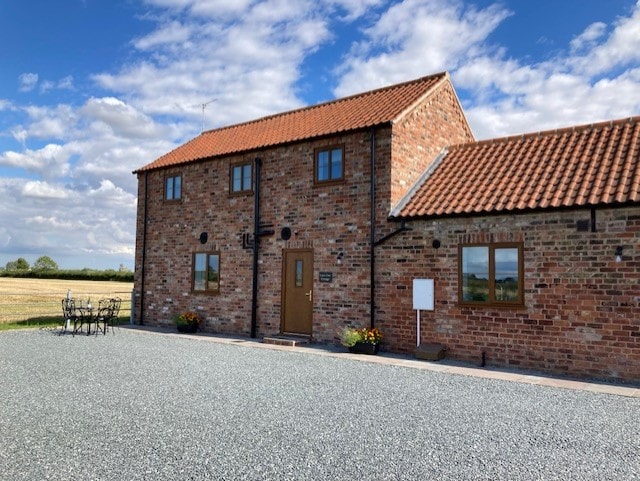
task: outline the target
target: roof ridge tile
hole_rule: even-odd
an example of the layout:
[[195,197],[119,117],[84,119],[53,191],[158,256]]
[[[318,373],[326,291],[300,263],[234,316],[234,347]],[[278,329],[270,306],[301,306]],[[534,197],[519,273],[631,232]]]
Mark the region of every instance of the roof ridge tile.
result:
[[440,76],[445,77],[446,71],[432,75],[426,76],[396,84],[380,87],[372,90],[360,92],[347,96],[289,110],[267,115],[262,117],[216,128],[206,130],[199,135],[203,134],[237,128],[248,125],[260,123],[277,118],[317,109],[334,104],[337,104],[363,97],[377,94],[384,91],[397,89],[412,84],[416,84]]
[[573,132],[580,132],[592,130],[596,130],[629,124],[640,124],[640,116],[632,116],[611,120],[598,122],[538,131],[480,140],[462,143],[449,146],[450,149],[454,149],[470,147],[478,145],[489,145],[497,143],[514,141],[555,135]]

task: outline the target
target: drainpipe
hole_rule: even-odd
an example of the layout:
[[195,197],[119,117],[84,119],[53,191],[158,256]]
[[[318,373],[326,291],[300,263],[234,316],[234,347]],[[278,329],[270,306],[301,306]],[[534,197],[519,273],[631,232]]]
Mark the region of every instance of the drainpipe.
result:
[[144,176],[144,201],[143,205],[144,209],[143,220],[142,247],[141,272],[140,273],[140,308],[139,325],[144,325],[144,317],[143,313],[144,305],[145,279],[146,249],[147,251],[147,229],[148,215],[147,211],[148,207],[148,172],[145,171]]
[[260,185],[261,159],[256,157],[254,161],[254,223],[253,246],[253,267],[252,290],[251,321],[251,327],[250,338],[256,338],[257,318],[258,277],[258,263],[260,228],[259,216],[260,212]]
[[399,234],[405,232],[413,230],[412,229],[412,228],[407,226],[406,224],[406,220],[402,219],[404,220],[401,220],[401,226],[390,233],[386,235],[380,239],[376,241],[375,241],[374,245],[377,246],[383,243]]
[[375,244],[375,203],[376,199],[375,194],[375,127],[371,127],[370,134],[370,328],[373,329],[375,325],[375,254],[374,250]]

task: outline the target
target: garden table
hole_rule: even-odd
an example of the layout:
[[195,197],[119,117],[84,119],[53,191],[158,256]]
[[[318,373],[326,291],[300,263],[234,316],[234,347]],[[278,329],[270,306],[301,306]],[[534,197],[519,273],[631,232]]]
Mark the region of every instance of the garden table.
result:
[[86,306],[76,306],[76,310],[79,313],[78,318],[80,319],[80,323],[79,327],[74,333],[82,330],[82,326],[87,323],[87,335],[91,335],[91,324],[96,321],[95,312],[97,311],[90,303]]

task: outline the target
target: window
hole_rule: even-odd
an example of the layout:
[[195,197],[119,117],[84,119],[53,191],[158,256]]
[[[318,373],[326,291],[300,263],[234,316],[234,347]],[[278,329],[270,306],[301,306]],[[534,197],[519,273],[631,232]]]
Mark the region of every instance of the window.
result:
[[193,291],[200,292],[219,292],[220,284],[220,258],[219,253],[195,253],[193,259]]
[[252,189],[252,163],[247,163],[245,164],[231,165],[231,176],[230,174],[231,184],[230,189],[231,193],[250,192]]
[[173,176],[165,178],[165,200],[181,200],[181,176]]
[[315,162],[315,181],[318,183],[340,181],[344,179],[344,151],[343,147],[338,147],[334,148],[326,149],[316,151]]
[[295,286],[298,287],[303,287],[303,260],[296,260],[295,263]]
[[483,244],[460,246],[459,251],[459,298],[461,304],[523,305],[523,273],[522,244],[516,243],[508,244]]

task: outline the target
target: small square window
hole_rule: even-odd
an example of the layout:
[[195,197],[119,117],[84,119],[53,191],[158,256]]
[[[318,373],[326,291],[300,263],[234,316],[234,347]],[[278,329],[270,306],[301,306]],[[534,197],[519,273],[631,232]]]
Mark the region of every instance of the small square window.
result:
[[315,160],[315,182],[319,183],[340,181],[344,179],[344,151],[343,147],[336,147],[334,148],[324,149],[316,151]]
[[173,176],[165,178],[165,200],[181,200],[181,176],[177,176]]
[[230,189],[231,193],[250,192],[252,191],[252,163],[247,163],[245,164],[237,164],[231,166],[231,173],[230,177],[231,181]]

